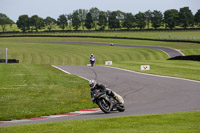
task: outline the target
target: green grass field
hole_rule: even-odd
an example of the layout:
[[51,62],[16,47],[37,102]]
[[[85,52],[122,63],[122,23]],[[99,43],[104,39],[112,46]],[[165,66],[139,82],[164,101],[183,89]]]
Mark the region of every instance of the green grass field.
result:
[[66,74],[61,71],[54,68],[49,65],[21,64],[0,64],[0,73],[1,71],[0,78],[1,83],[0,90],[0,121],[5,120],[10,120],[24,118],[28,118],[47,115],[63,113],[70,112],[82,109],[89,108],[93,108],[97,106],[91,104],[89,92],[90,90],[86,81],[75,76]]
[[[96,107],[90,100],[89,87],[87,81],[71,75],[68,75],[52,67],[51,65],[85,65],[89,63],[88,59],[91,53],[94,53],[96,59],[96,65],[103,65],[106,60],[113,60],[113,66],[141,72],[140,69],[140,65],[151,65],[151,70],[144,72],[162,75],[174,76],[191,79],[200,80],[199,76],[200,72],[199,62],[191,61],[175,61],[167,60],[168,56],[163,52],[158,50],[139,48],[114,47],[106,46],[86,45],[74,44],[56,43],[22,42],[20,41],[74,41],[97,42],[112,43],[136,45],[145,45],[162,46],[179,49],[187,55],[200,54],[200,45],[192,43],[161,42],[132,40],[104,39],[79,38],[33,38],[27,37],[23,38],[0,38],[0,48],[8,48],[8,58],[18,59],[21,63],[17,64],[0,64],[0,121],[6,120],[35,117],[43,115],[58,114],[88,108],[92,108]],[[120,132],[126,129],[126,132],[154,132],[155,130],[158,132],[189,132],[199,132],[199,112],[190,112],[188,113],[172,114],[137,116],[90,120],[70,121],[54,123],[10,127],[0,128],[0,131],[5,132],[29,132],[30,127],[32,132],[38,132],[42,131],[47,132],[66,132],[64,131],[75,132],[94,131],[101,132],[100,130],[96,130],[97,126],[96,124],[92,127],[88,129],[88,124],[99,122],[99,124],[105,127],[105,123],[111,122],[110,126],[102,132]],[[123,129],[118,128],[116,127],[122,124]],[[84,124],[75,130],[77,124],[78,125]]]
[[105,46],[87,45],[75,44],[53,43],[28,43],[16,42],[18,43],[12,42],[3,42],[1,46],[3,47],[7,47],[9,50],[8,58],[20,59],[20,64],[46,64],[63,65],[61,64],[70,65],[85,65],[89,63],[88,59],[91,53],[94,53],[97,59],[99,59],[95,62],[98,64],[103,64],[107,60],[113,60],[114,62],[127,61],[131,60],[136,61],[155,59],[157,60],[168,59],[167,55],[160,51],[156,50],[149,49],[131,48],[125,48],[115,47]]
[[[139,32],[141,31],[135,32],[130,31],[119,32],[121,31],[118,31],[114,32],[104,32],[84,33],[59,33],[59,35],[66,35],[87,36],[98,36],[115,37],[119,37],[136,38],[142,38],[155,39],[172,40],[189,40],[200,41],[200,31],[145,31]],[[37,33],[40,34],[54,35],[56,34],[50,33]]]
[[100,133],[135,133],[199,133],[200,131],[200,110],[195,112],[178,113],[166,114],[151,115],[131,116],[122,117],[104,118],[99,119],[79,120],[72,120],[56,122],[48,123],[34,124],[30,125],[26,125],[7,127],[0,127],[0,132],[3,133],[41,133],[39,132],[46,133],[87,133],[91,132]]
[[[2,47],[6,47],[6,44],[9,42],[14,42],[19,41],[19,43],[21,43],[20,41],[62,41],[72,41],[76,42],[80,41],[85,42],[97,42],[108,43],[108,44],[112,43],[121,44],[138,45],[143,45],[156,46],[160,46],[172,48],[181,50],[181,51],[187,55],[189,55],[200,54],[200,45],[198,44],[192,43],[174,42],[167,42],[153,41],[149,41],[133,40],[125,39],[127,40],[113,39],[107,39],[89,38],[64,38],[54,37],[56,38],[50,37],[44,37],[46,38],[38,37],[27,37],[21,38],[23,37],[18,37],[16,38],[0,38],[1,46]],[[34,44],[36,44],[35,42]]]
[[[108,46],[85,45],[77,44],[53,43],[15,42],[13,41],[59,41],[95,41],[95,39],[85,39],[71,38],[67,39],[55,38],[1,38],[0,46],[8,49],[8,58],[13,59],[18,59],[20,63],[18,64],[0,64],[0,69],[1,73],[0,78],[1,83],[0,90],[1,101],[0,120],[4,120],[17,119],[25,117],[34,117],[42,115],[61,113],[65,111],[75,111],[73,110],[95,107],[90,101],[89,94],[89,90],[85,91],[83,97],[79,97],[76,93],[78,91],[70,91],[73,89],[82,91],[88,89],[87,82],[81,79],[72,77],[61,72],[57,75],[58,70],[56,70],[49,65],[85,65],[89,63],[88,59],[91,53],[94,53],[97,59],[96,61],[96,65],[103,65],[106,60],[113,60],[113,66],[141,72],[140,69],[140,65],[148,64],[151,65],[151,71],[146,71],[146,73],[151,73],[161,75],[173,76],[191,79],[200,80],[199,73],[200,73],[199,62],[191,61],[169,61],[167,55],[161,51],[158,50],[139,48],[112,47]],[[189,51],[193,54],[198,53],[200,48],[199,44],[190,44],[170,43],[160,42],[160,47],[161,46],[177,47],[183,50],[192,49]],[[153,43],[152,41],[132,41],[128,40],[127,42],[123,40],[119,43],[145,45],[149,43],[149,45]],[[98,39],[98,42],[112,42],[116,40],[104,40]],[[74,95],[71,102],[71,97],[68,97],[68,91]],[[72,104],[68,105],[74,102],[78,105],[73,107]],[[156,42],[154,45],[158,46],[159,42]],[[60,103],[59,106],[51,106]],[[83,103],[79,101],[88,101]],[[25,110],[21,109],[26,106]],[[67,78],[72,78],[71,81]],[[55,96],[55,99],[50,99]],[[58,92],[54,91],[58,89]],[[61,94],[60,92],[66,92]],[[31,106],[27,106],[28,103]],[[78,86],[75,84],[78,83]]]

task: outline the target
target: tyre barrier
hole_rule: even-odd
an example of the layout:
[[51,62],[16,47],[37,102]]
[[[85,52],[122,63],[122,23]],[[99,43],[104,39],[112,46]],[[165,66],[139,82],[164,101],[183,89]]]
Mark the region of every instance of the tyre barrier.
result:
[[200,55],[190,55],[188,56],[178,56],[171,58],[167,59],[170,60],[187,60],[196,61],[200,61]]
[[[19,63],[19,60],[15,59],[9,59],[8,58],[7,63]],[[6,63],[6,59],[0,59],[0,63]]]

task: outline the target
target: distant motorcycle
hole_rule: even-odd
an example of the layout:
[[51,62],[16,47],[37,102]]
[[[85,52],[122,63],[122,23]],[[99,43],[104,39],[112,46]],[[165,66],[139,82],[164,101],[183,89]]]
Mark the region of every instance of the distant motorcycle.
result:
[[91,66],[93,67],[95,62],[95,58],[91,58],[90,61]]
[[95,89],[91,92],[92,96],[92,99],[93,103],[96,103],[104,113],[110,113],[111,111],[118,110],[120,112],[124,112],[125,110],[125,108],[124,103],[120,103],[112,97],[107,95],[106,92],[100,92],[99,90]]

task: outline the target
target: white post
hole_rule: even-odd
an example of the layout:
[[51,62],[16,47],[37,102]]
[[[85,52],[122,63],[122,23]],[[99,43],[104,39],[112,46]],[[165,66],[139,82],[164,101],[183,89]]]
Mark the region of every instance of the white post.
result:
[[6,59],[6,65],[7,63],[7,47],[6,50],[6,56],[5,61]]

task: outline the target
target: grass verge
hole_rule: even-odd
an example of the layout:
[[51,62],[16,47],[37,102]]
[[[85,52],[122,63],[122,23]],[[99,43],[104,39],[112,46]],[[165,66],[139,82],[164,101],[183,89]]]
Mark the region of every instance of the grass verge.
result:
[[81,109],[90,108],[97,107],[91,103],[90,98],[89,91],[90,89],[86,81],[75,76],[66,74],[48,65],[36,65],[30,64],[32,65],[16,64],[0,64],[0,79],[1,83],[0,88],[0,120],[9,120],[34,117],[47,115],[63,113],[80,110]]
[[[140,61],[136,62],[126,61],[114,64],[113,65],[113,66],[126,69],[135,71],[145,73],[154,74],[159,75],[176,77],[190,79],[195,80],[199,80],[200,82],[200,75],[199,77],[200,71],[199,62],[197,61],[181,61],[175,60],[177,61],[171,60],[161,60],[155,61],[151,60],[147,60],[145,61]],[[141,65],[150,65],[150,70],[148,71],[141,71],[140,68]]]
[[84,133],[88,132],[103,133],[108,133],[112,132],[119,133],[145,133],[149,132],[158,133],[199,133],[200,131],[200,111],[192,111],[194,112],[190,112],[167,114],[150,115],[132,116],[121,117],[105,118],[97,119],[75,120],[71,120],[58,122],[48,123],[33,124],[29,125],[25,125],[6,127],[0,127],[0,129],[1,133],[11,133],[9,132],[18,133],[39,133],[37,132],[50,133]]

